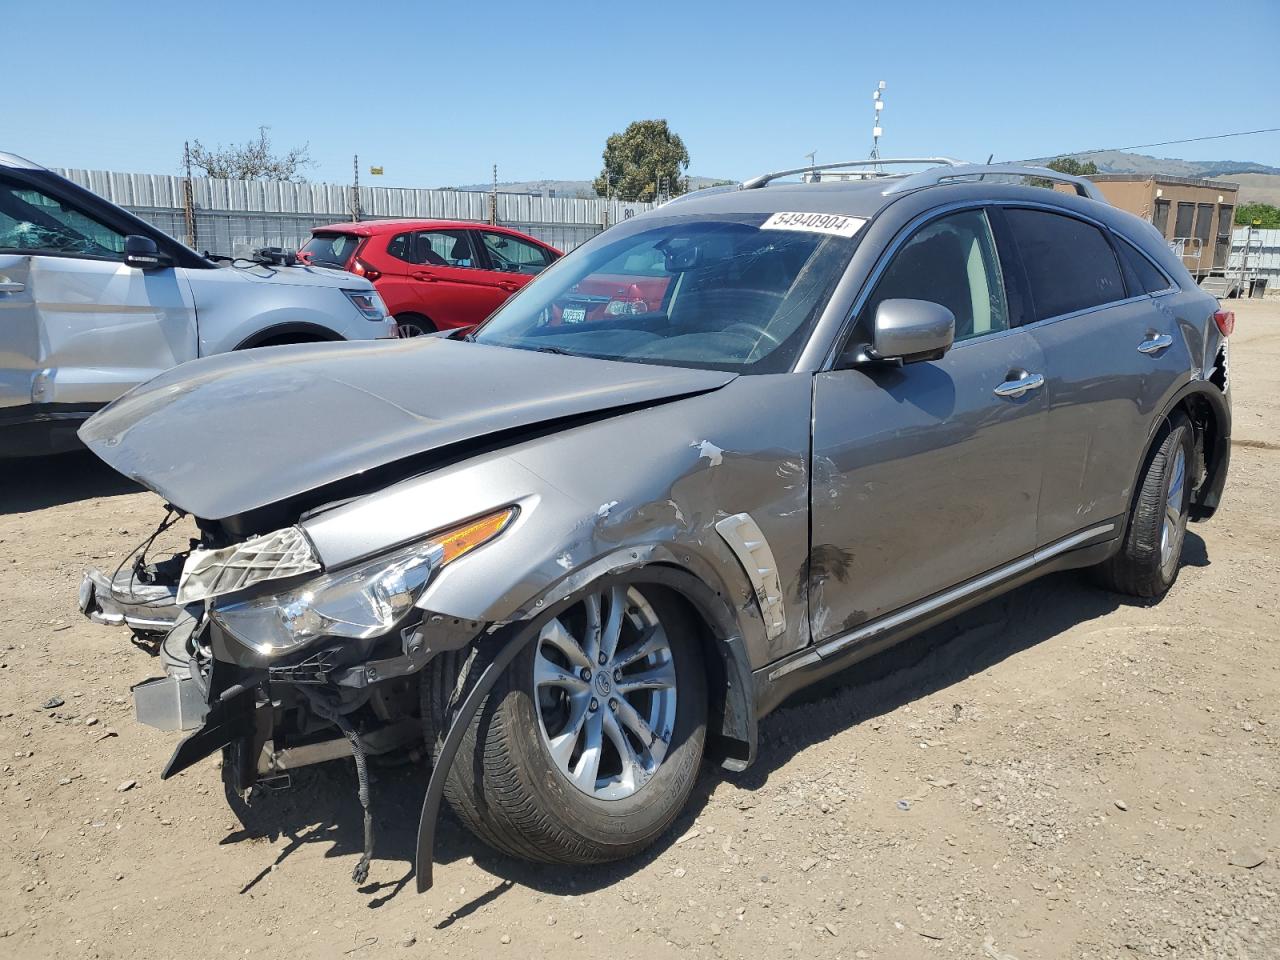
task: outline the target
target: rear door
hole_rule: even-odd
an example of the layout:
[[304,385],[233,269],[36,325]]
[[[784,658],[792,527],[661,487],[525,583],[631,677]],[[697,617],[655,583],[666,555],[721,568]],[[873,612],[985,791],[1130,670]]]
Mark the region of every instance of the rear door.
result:
[[956,344],[938,361],[829,370],[815,378],[809,581],[811,623],[815,642],[846,633],[1033,551],[1046,403],[1039,379],[1044,360],[1034,336],[1011,325],[1003,274],[987,213],[979,208],[945,214],[919,226],[892,258],[860,314],[851,346],[868,341],[876,304],[890,298],[922,299],[946,305],[956,317]]
[[[93,405],[108,403],[138,383],[198,354],[194,303],[184,268],[141,271],[123,263],[125,232],[86,213],[70,201],[27,183],[0,176],[0,254],[10,286],[0,297],[20,296],[24,299],[8,302],[0,317],[5,325],[0,334],[4,404],[42,403]],[[20,260],[25,262],[25,279],[18,278]]]
[[[1044,477],[1040,495],[1039,542],[1044,544],[1127,513],[1135,475],[1154,418],[1191,367],[1189,347],[1165,295],[1150,296],[1138,271],[1145,271],[1146,285],[1173,289],[1173,283],[1137,249],[1117,250],[1116,241],[1104,226],[1057,210],[1008,208],[1002,211],[1008,230],[1001,242],[1011,243],[1024,270],[1034,320],[1027,328],[1044,354],[1048,403]],[[1131,254],[1142,261],[1126,270],[1119,256]]]

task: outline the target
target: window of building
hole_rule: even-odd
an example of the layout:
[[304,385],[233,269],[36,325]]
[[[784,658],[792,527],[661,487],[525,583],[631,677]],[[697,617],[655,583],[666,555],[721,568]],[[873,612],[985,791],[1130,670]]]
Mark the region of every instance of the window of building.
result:
[[1219,205],[1218,212],[1218,230],[1217,234],[1219,238],[1230,238],[1233,227],[1233,222],[1234,206],[1227,204]]
[[1203,245],[1207,244],[1212,236],[1214,212],[1214,204],[1206,203],[1197,204],[1197,212],[1194,236]]
[[1187,239],[1192,237],[1192,230],[1195,213],[1195,204],[1190,202],[1178,202],[1177,209],[1174,234],[1174,239]]
[[1162,236],[1167,236],[1167,232],[1170,207],[1170,201],[1166,199],[1156,199],[1153,220],[1153,224]]
[[1038,210],[1010,209],[1005,214],[1022,260],[1034,301],[1036,318],[1041,320],[1095,307],[1123,299],[1126,294],[1120,267],[1110,243],[1102,231],[1092,225],[1070,217]]

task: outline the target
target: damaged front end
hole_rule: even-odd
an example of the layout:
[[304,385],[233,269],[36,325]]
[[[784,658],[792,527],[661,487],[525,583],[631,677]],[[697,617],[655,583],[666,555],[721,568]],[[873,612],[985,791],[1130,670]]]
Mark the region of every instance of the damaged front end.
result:
[[[234,809],[243,816],[261,791],[287,785],[290,770],[351,755],[355,760],[365,821],[365,851],[352,876],[359,883],[366,879],[373,842],[366,758],[421,746],[424,736],[417,674],[438,651],[460,648],[484,632],[486,624],[430,614],[415,606],[427,584],[447,565],[501,534],[515,520],[519,509],[513,505],[337,569],[326,570],[303,528],[294,526],[226,543],[221,525],[201,523],[202,537],[187,550],[159,563],[147,563],[145,556],[110,577],[97,569],[86,572],[80,590],[80,609],[93,622],[125,626],[156,647],[165,673],[133,687],[137,720],[165,731],[186,733],[161,773],[164,780],[221,750],[223,780]],[[174,521],[171,513],[156,534]]]

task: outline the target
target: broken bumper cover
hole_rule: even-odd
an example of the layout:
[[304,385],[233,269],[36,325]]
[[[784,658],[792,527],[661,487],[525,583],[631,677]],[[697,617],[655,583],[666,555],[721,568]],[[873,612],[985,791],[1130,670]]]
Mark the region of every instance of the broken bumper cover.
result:
[[91,568],[84,573],[79,589],[79,606],[82,613],[93,622],[106,625],[124,625],[135,631],[151,633],[167,633],[177,621],[182,611],[176,601],[176,586],[141,583],[131,570],[121,570],[112,579],[96,568]]

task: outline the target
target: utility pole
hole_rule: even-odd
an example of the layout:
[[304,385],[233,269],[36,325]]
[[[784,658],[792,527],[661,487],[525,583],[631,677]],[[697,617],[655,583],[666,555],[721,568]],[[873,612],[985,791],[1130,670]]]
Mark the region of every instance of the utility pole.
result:
[[492,188],[490,198],[490,211],[489,220],[491,225],[497,225],[497,189],[498,185],[497,172],[498,167],[494,162],[492,173]]
[[816,150],[805,154],[805,156],[809,161],[810,172],[809,177],[809,182],[817,182],[819,178],[816,173]]
[[873,124],[873,145],[869,159],[876,160],[880,159],[878,144],[882,135],[881,114],[884,107],[883,93],[886,87],[885,81],[881,80],[873,94],[874,111]]
[[358,154],[353,155],[353,179],[351,209],[353,222],[358,222],[360,218],[359,175],[359,169]]
[[191,169],[191,158],[189,142],[184,142],[184,171],[185,175],[183,187],[184,218],[185,224],[187,246],[194,250],[198,241],[194,207],[193,187]]

